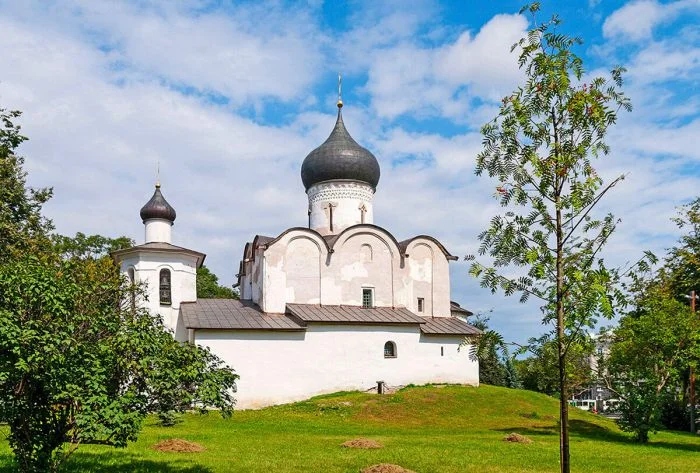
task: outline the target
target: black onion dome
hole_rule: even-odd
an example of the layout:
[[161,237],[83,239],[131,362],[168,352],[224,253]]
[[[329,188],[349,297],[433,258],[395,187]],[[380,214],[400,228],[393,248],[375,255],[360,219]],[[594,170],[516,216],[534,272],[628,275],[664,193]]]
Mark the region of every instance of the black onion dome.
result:
[[301,168],[301,178],[306,190],[318,183],[331,180],[353,180],[365,182],[376,189],[380,176],[380,169],[376,157],[369,151],[357,143],[350,135],[344,125],[339,105],[338,117],[334,128],[330,135],[324,143],[310,153],[305,159]]
[[157,184],[153,195],[149,201],[141,208],[140,215],[143,221],[151,219],[162,219],[170,221],[172,224],[176,217],[176,210],[166,201],[161,192],[159,183]]

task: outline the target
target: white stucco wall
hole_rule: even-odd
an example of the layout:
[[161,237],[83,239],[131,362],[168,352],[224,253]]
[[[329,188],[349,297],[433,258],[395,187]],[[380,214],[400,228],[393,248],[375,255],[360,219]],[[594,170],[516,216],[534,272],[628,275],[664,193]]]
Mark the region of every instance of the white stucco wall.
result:
[[[402,276],[408,281],[402,285],[407,288],[404,294],[406,298],[406,307],[420,315],[437,317],[450,316],[450,283],[449,262],[442,251],[435,242],[427,238],[418,237],[411,242],[406,249],[407,256]],[[417,300],[420,296],[425,299],[425,307],[423,313],[418,312]]]
[[[316,184],[309,188],[307,192],[309,204],[309,227],[317,231],[322,235],[337,234],[348,227],[362,223],[373,224],[373,203],[374,190],[369,184],[362,182],[337,180]],[[333,229],[330,228],[330,215],[329,204],[333,206]]]
[[[421,236],[411,241],[403,254],[391,235],[376,226],[359,225],[348,229],[336,238],[330,254],[324,240],[317,234],[304,229],[291,230],[264,248],[256,248],[254,260],[245,264],[246,274],[240,281],[247,289],[242,292],[243,299],[252,299],[266,312],[283,314],[287,303],[294,303],[362,306],[362,288],[371,288],[374,292],[374,305],[382,307],[406,307],[415,313],[425,316],[450,316],[450,284],[449,263],[443,251],[434,240]],[[424,298],[424,311],[418,311],[418,298]]]
[[[138,301],[139,304],[154,313],[160,314],[166,327],[173,332],[176,339],[182,341],[187,341],[187,333],[179,310],[181,302],[189,302],[196,301],[196,257],[174,252],[158,253],[142,250],[123,259],[120,264],[120,271],[126,275],[130,267],[134,269],[135,282],[145,284],[146,299]],[[159,275],[161,269],[169,269],[171,273],[171,305],[160,305],[159,288]]]
[[[380,380],[391,386],[432,383],[454,383],[478,385],[478,363],[468,359],[469,346],[458,349],[462,336],[425,336],[420,333],[418,326],[312,325],[304,332],[226,331],[208,330],[194,331],[194,342],[210,348],[240,375],[237,397],[239,408],[253,408],[305,399],[315,395],[345,390],[367,390],[376,386],[376,382]],[[397,348],[397,358],[384,358],[384,343],[393,341]]]
[[160,242],[171,243],[172,233],[172,222],[164,219],[149,219],[144,222],[145,230],[145,243],[154,242]]

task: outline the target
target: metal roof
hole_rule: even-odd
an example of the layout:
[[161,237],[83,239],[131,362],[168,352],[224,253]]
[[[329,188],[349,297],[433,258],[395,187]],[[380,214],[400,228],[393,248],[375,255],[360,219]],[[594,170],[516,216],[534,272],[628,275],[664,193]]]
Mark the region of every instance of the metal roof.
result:
[[372,308],[364,308],[356,306],[307,304],[287,304],[287,311],[293,316],[304,322],[347,324],[422,324],[426,321],[405,308],[378,307]]
[[197,302],[182,303],[180,309],[186,329],[216,329],[249,330],[304,331],[304,327],[289,317],[283,314],[270,314],[261,312],[257,305],[249,301],[243,301],[232,299],[198,299]]
[[473,312],[470,311],[464,308],[458,303],[454,301],[450,301],[450,305],[451,313],[454,314],[461,314],[466,317],[473,315]]
[[165,199],[160,190],[160,184],[156,184],[154,193],[150,200],[141,208],[140,215],[143,221],[151,219],[163,219],[174,223],[176,216],[176,211]]
[[316,183],[332,180],[353,180],[365,182],[376,189],[380,176],[380,168],[376,157],[369,151],[357,143],[350,135],[346,129],[339,109],[336,123],[330,135],[324,143],[309,153],[302,164],[301,171],[302,182],[307,190]]
[[421,332],[427,335],[478,335],[483,332],[460,319],[455,317],[426,317],[422,319],[426,322],[420,326]]

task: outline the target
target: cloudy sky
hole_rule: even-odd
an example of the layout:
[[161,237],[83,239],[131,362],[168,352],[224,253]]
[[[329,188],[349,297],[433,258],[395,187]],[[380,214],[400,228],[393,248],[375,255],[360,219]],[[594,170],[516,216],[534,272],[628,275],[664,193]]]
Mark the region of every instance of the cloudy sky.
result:
[[[353,137],[379,157],[382,173],[374,203],[375,223],[392,231],[399,240],[421,233],[436,236],[455,255],[471,254],[477,246],[476,236],[499,209],[494,196],[496,183],[473,174],[475,156],[480,150],[480,126],[495,115],[498,102],[523,80],[509,47],[527,31],[529,19],[517,14],[522,1],[327,1],[287,2],[147,1],[0,1],[0,107],[24,111],[21,123],[30,140],[22,147],[31,186],[53,186],[56,196],[45,208],[60,233],[86,232],[144,240],[138,210],[151,196],[159,161],[164,194],[178,212],[173,243],[207,253],[206,264],[227,284],[233,283],[244,244],[256,234],[276,235],[288,227],[306,225],[307,203],[298,171],[305,156],[325,139],[334,125],[337,73],[343,72],[344,121]],[[611,155],[598,165],[605,176],[629,175],[605,203],[623,221],[607,252],[614,263],[636,260],[645,248],[662,254],[679,236],[669,217],[700,192],[700,0],[654,1],[575,0],[558,2],[544,0],[542,19],[556,12],[565,20],[561,30],[582,37],[586,43],[578,50],[591,74],[619,65],[627,66],[625,89],[636,107],[610,132]],[[491,324],[508,338],[520,341],[543,332],[537,307],[485,291],[467,275],[467,262],[452,263],[452,297],[473,311],[492,311]]]

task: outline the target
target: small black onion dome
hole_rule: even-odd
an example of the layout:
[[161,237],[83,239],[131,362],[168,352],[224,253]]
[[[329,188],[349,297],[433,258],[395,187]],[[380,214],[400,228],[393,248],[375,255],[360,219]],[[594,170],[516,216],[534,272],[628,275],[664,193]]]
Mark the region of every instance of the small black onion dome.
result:
[[365,182],[376,189],[380,176],[380,168],[376,157],[369,151],[357,143],[350,135],[344,125],[341,112],[342,102],[338,103],[339,108],[337,120],[333,130],[325,142],[308,154],[301,167],[301,178],[306,190],[318,183],[331,180],[355,180]]
[[143,221],[151,219],[162,219],[170,221],[172,224],[176,217],[176,211],[165,199],[162,194],[160,188],[160,184],[156,184],[155,191],[151,199],[140,209],[140,215]]

